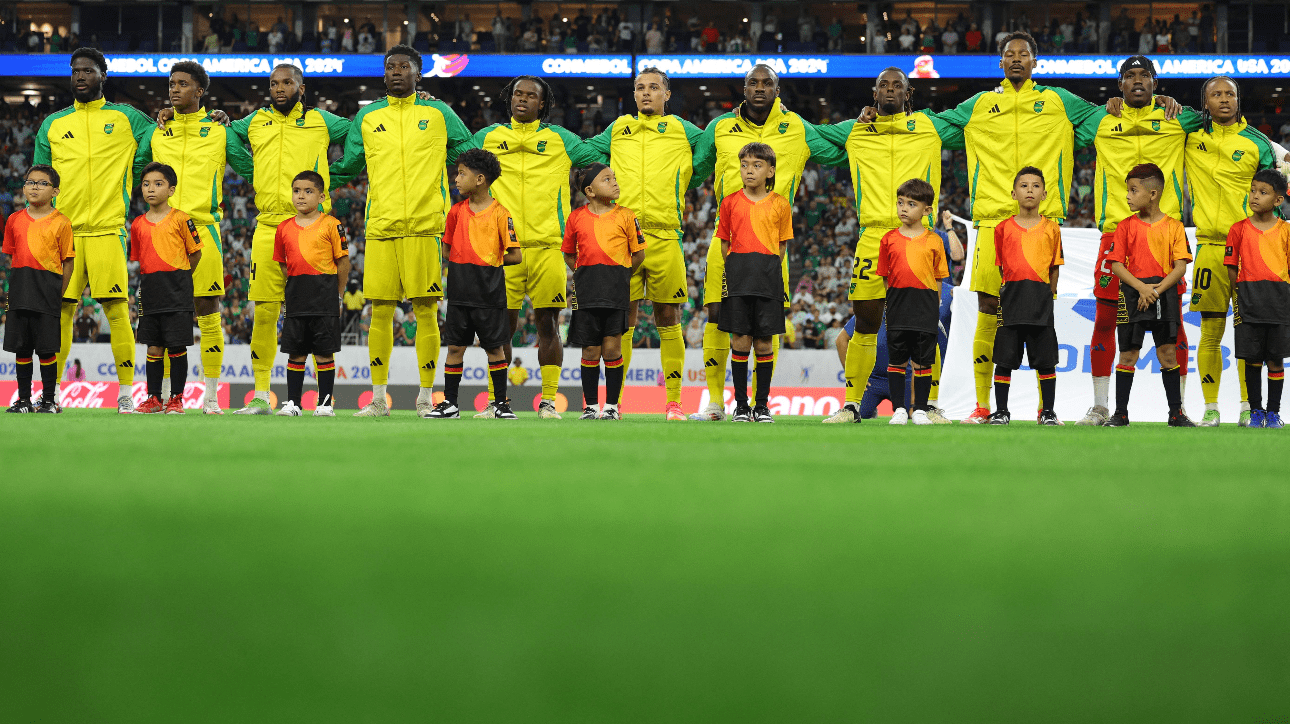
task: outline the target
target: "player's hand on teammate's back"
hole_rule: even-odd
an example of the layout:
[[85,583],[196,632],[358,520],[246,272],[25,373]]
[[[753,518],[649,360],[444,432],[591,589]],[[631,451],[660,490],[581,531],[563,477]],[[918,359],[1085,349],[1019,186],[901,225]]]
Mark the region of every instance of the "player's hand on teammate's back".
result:
[[419,100],[427,101],[438,100],[432,95],[425,90],[417,91],[417,96]]
[[169,106],[165,106],[158,110],[157,115],[157,126],[163,130],[168,122],[173,119],[175,112],[173,107]]

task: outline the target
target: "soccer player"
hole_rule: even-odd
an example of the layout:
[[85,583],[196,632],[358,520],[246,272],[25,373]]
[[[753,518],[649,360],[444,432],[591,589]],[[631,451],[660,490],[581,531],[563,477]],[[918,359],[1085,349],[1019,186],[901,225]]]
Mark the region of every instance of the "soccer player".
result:
[[202,99],[210,84],[208,73],[200,64],[192,61],[179,61],[171,67],[169,78],[169,98],[175,114],[164,127],[151,132],[151,154],[154,161],[171,166],[178,180],[171,203],[194,221],[205,252],[192,272],[196,320],[201,334],[200,350],[205,389],[203,413],[222,414],[218,400],[218,385],[223,362],[224,342],[218,303],[224,292],[224,273],[220,226],[225,164],[249,182],[253,179],[253,162],[244,145],[202,107]]
[[[18,398],[6,411],[10,413],[58,413],[62,411],[58,401],[57,362],[61,341],[60,299],[65,297],[74,267],[74,249],[72,224],[69,218],[51,205],[59,191],[60,179],[56,170],[46,164],[31,167],[25,176],[23,191],[28,206],[10,215],[6,222],[1,252],[10,257],[10,273],[7,300],[7,320],[4,332],[3,349],[16,355]],[[33,407],[31,401],[33,371],[33,355],[39,358],[43,390],[40,405]]]
[[[1184,108],[1175,119],[1170,120],[1155,93],[1157,81],[1155,66],[1149,58],[1139,55],[1126,59],[1120,66],[1118,85],[1123,95],[1119,116],[1112,115],[1105,109],[1098,109],[1076,128],[1076,147],[1095,146],[1097,156],[1095,214],[1102,235],[1093,290],[1097,303],[1093,334],[1089,345],[1094,389],[1094,404],[1076,425],[1102,425],[1110,415],[1109,402],[1110,377],[1115,355],[1115,334],[1119,281],[1111,272],[1107,258],[1116,225],[1129,215],[1124,178],[1130,169],[1142,163],[1154,162],[1166,177],[1166,187],[1160,201],[1161,209],[1168,216],[1181,220],[1184,182],[1183,157],[1187,133],[1200,129],[1202,117],[1193,110]],[[1180,373],[1180,389],[1185,397],[1189,350],[1185,327],[1179,324],[1177,345]]]
[[[1236,355],[1246,368],[1245,383],[1251,414],[1248,427],[1283,428],[1279,412],[1284,383],[1284,358],[1290,354],[1290,224],[1278,218],[1276,212],[1284,201],[1287,193],[1287,181],[1279,172],[1264,169],[1254,175],[1248,200],[1251,216],[1234,225],[1228,233],[1224,260],[1230,286],[1236,290],[1234,324]],[[1266,362],[1268,370],[1268,391],[1266,412],[1262,404],[1262,365]]]
[[281,336],[281,348],[287,355],[288,400],[276,413],[280,416],[301,416],[305,365],[308,355],[313,354],[319,390],[314,416],[334,417],[335,353],[341,349],[340,328],[340,304],[350,266],[347,241],[343,227],[338,220],[322,211],[322,201],[326,196],[326,182],[317,171],[301,171],[292,181],[292,199],[297,215],[280,223],[275,234],[273,257],[286,281],[284,287],[286,310]]
[[1074,168],[1074,129],[1096,111],[1096,107],[1061,88],[1036,85],[1031,77],[1037,61],[1038,46],[1032,36],[1024,32],[1013,32],[1001,44],[1000,68],[1004,71],[1005,81],[993,91],[981,92],[954,108],[939,114],[939,118],[963,129],[966,145],[972,216],[978,230],[970,287],[978,296],[978,316],[973,351],[977,407],[964,423],[977,424],[985,422],[989,415],[992,363],[991,356],[996,332],[1000,279],[993,246],[993,229],[1017,211],[1017,203],[1012,197],[1012,182],[1018,169],[1029,164],[1040,169],[1054,190],[1040,207],[1040,214],[1060,224],[1067,216],[1067,206]]
[[152,121],[131,106],[104,101],[103,86],[107,78],[107,61],[97,49],[80,47],[71,55],[71,82],[74,104],[46,117],[35,137],[34,164],[54,166],[63,182],[57,206],[72,221],[76,263],[61,306],[61,343],[57,363],[59,374],[70,349],[76,303],[88,282],[91,296],[100,302],[111,328],[111,348],[119,382],[118,413],[133,413],[134,337],[129,320],[126,213],[132,188],[136,187],[148,160]]
[[[526,295],[532,302],[537,329],[539,362],[542,388],[538,412],[541,419],[560,419],[554,403],[559,383],[563,354],[559,333],[559,310],[566,306],[567,277],[560,248],[570,212],[569,183],[570,170],[606,160],[601,153],[564,128],[547,122],[553,105],[552,91],[545,81],[534,76],[518,76],[503,89],[503,97],[509,108],[510,122],[491,125],[475,134],[476,145],[497,155],[503,174],[491,189],[494,196],[511,213],[523,252],[523,262],[505,269],[511,334],[518,327],[521,306]],[[492,417],[492,406],[476,416]],[[509,340],[506,346],[508,361],[512,354]]]
[[917,425],[933,425],[927,414],[927,404],[931,386],[931,368],[936,358],[940,280],[949,276],[942,238],[924,225],[924,220],[935,198],[935,189],[925,180],[914,178],[904,182],[897,189],[897,212],[902,226],[885,234],[881,241],[875,273],[884,279],[887,291],[888,363],[888,388],[893,407],[892,425],[905,425],[912,419],[905,406],[906,364],[912,361],[914,378],[913,423]]
[[[896,210],[896,188],[907,179],[920,178],[933,183],[934,191],[940,184],[942,142],[961,148],[963,131],[927,112],[913,110],[910,101],[912,90],[906,72],[891,66],[878,75],[874,88],[874,100],[879,115],[867,124],[853,120],[817,128],[820,137],[845,149],[853,184],[858,222],[860,227],[849,293],[858,332],[852,336],[847,356],[845,406],[824,422],[861,422],[860,404],[865,382],[874,367],[877,353],[876,338],[882,324],[886,291],[882,279],[874,273],[881,238],[901,225]],[[935,227],[936,202],[935,195],[924,225]],[[938,423],[949,422],[936,408],[929,409],[929,418]]]
[[1057,365],[1059,361],[1059,350],[1054,321],[1053,302],[1056,293],[1060,266],[1064,264],[1060,228],[1055,222],[1040,215],[1038,209],[1047,196],[1043,172],[1036,167],[1023,167],[1016,176],[1013,193],[1020,211],[994,228],[994,246],[1001,279],[1000,302],[1001,323],[995,339],[992,355],[995,365],[995,394],[997,409],[989,418],[989,424],[1006,425],[1011,422],[1008,400],[1012,372],[1021,366],[1023,346],[1029,366],[1038,373],[1042,408],[1037,423],[1042,426],[1062,425],[1054,411]]
[[618,204],[635,211],[647,243],[644,263],[633,273],[628,328],[623,341],[624,377],[631,363],[632,339],[641,300],[648,297],[652,304],[660,338],[660,353],[666,391],[665,420],[685,420],[680,400],[685,348],[680,321],[680,304],[687,299],[686,268],[681,244],[685,190],[701,184],[705,178],[693,173],[694,149],[703,131],[679,116],[666,114],[666,103],[671,98],[670,82],[665,72],[651,66],[638,72],[633,87],[638,114],[621,116],[587,144],[609,157],[622,191]]
[[[624,363],[621,348],[623,334],[628,330],[627,314],[630,303],[631,277],[645,260],[647,244],[635,213],[627,207],[613,203],[621,196],[614,169],[594,162],[580,173],[578,186],[589,202],[573,212],[566,227],[561,249],[565,263],[574,275],[573,314],[568,335],[568,344],[583,348],[581,370],[584,395],[584,409],[580,419],[619,420],[618,406],[624,378]],[[606,400],[603,410],[597,411],[601,359],[605,366]]]
[[[715,239],[719,239],[722,258],[722,297],[718,330],[730,335],[732,367],[736,405],[732,421],[774,423],[768,405],[774,362],[772,340],[784,332],[782,263],[794,234],[789,197],[774,193],[778,162],[774,151],[767,143],[753,142],[746,145],[739,153],[740,173],[744,188],[722,199]],[[748,357],[751,350],[756,356],[756,387],[753,408],[748,405]]]
[[461,417],[458,399],[465,351],[477,336],[487,355],[496,419],[517,419],[507,399],[507,364],[503,345],[510,338],[504,266],[521,263],[522,254],[509,211],[489,195],[489,187],[501,174],[500,164],[491,152],[471,148],[457,158],[456,189],[463,198],[448,212],[443,242],[448,248],[448,307],[443,335],[449,349],[445,361],[445,397],[425,416],[432,419],[452,419]]
[[[744,100],[734,111],[717,117],[709,123],[695,148],[694,174],[701,180],[714,173],[714,194],[720,200],[743,189],[740,153],[748,143],[759,142],[770,146],[776,157],[776,182],[773,192],[791,203],[808,160],[834,166],[845,164],[845,153],[835,145],[821,138],[816,127],[787,109],[780,97],[779,79],[773,68],[758,63],[746,74],[743,88]],[[707,267],[703,293],[708,322],[704,329],[703,355],[710,398],[707,408],[690,416],[691,420],[711,421],[724,419],[724,390],[727,366],[731,350],[729,336],[718,329],[723,295],[723,256],[714,234],[706,259]],[[782,306],[789,307],[787,258],[780,264],[783,283]],[[772,356],[777,353],[779,340],[776,334],[772,340]],[[719,207],[717,225],[721,225]]]
[[[1206,404],[1201,426],[1218,426],[1220,419],[1218,396],[1224,362],[1221,347],[1231,295],[1229,277],[1223,263],[1227,235],[1232,226],[1247,217],[1247,200],[1253,176],[1257,171],[1276,168],[1276,161],[1268,138],[1244,120],[1240,112],[1239,89],[1235,81],[1225,76],[1219,76],[1204,82],[1204,106],[1201,129],[1187,134],[1185,160],[1197,240],[1190,309],[1201,313],[1201,337],[1197,352],[1197,365]],[[1251,413],[1244,380],[1245,366],[1237,365],[1241,381],[1241,409],[1238,425],[1247,426]]]
[[1194,427],[1194,423],[1182,413],[1176,348],[1177,329],[1180,323],[1178,283],[1185,273],[1191,257],[1182,223],[1160,211],[1160,200],[1165,188],[1165,178],[1159,167],[1153,164],[1143,164],[1133,168],[1127,175],[1127,201],[1134,215],[1117,224],[1108,257],[1112,271],[1120,280],[1117,322],[1117,333],[1120,352],[1116,372],[1116,410],[1104,426],[1117,427],[1130,425],[1127,409],[1140,349],[1147,330],[1152,333],[1169,409],[1169,426]]
[[440,249],[449,197],[446,165],[455,162],[461,152],[475,146],[469,131],[447,104],[437,100],[421,100],[415,93],[422,76],[422,55],[408,45],[397,45],[386,50],[384,79],[387,95],[359,110],[346,137],[344,157],[332,164],[333,187],[343,185],[366,165],[369,180],[363,293],[373,304],[368,344],[373,386],[372,401],[354,416],[388,416],[386,388],[393,345],[393,321],[396,303],[410,298],[418,321],[415,344],[421,385],[416,405],[419,416],[426,417],[434,405],[432,395],[441,341],[438,320],[438,303],[443,295]]
[[[178,180],[175,170],[166,164],[153,162],[144,168],[140,193],[149,207],[148,211],[134,220],[130,233],[130,260],[139,263],[140,282],[136,297],[139,315],[137,341],[147,346],[147,398],[134,412],[141,414],[184,414],[183,395],[187,372],[187,346],[191,344],[194,307],[193,271],[200,262],[204,245],[195,222],[183,210],[172,208],[169,202],[176,192]],[[162,398],[162,381],[166,371],[163,360],[168,357],[172,392],[163,404]]]
[[[269,105],[231,123],[229,130],[251,150],[254,172],[255,205],[259,211],[252,241],[249,298],[255,305],[251,344],[252,367],[254,375],[254,397],[234,414],[268,415],[272,413],[269,401],[270,376],[277,347],[278,320],[281,315],[286,281],[280,266],[273,258],[278,224],[296,216],[293,200],[293,179],[303,169],[314,169],[328,182],[328,146],[347,137],[350,121],[320,109],[307,107],[303,103],[305,87],[302,71],[297,66],[283,63],[274,68],[269,79]],[[323,214],[330,211],[330,198],[325,192],[321,199]]]

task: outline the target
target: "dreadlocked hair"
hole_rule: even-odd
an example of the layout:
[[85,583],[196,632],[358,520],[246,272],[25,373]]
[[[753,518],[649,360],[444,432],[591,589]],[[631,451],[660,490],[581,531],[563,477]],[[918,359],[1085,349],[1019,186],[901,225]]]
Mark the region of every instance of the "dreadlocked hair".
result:
[[1206,80],[1202,87],[1202,94],[1203,108],[1201,116],[1203,130],[1208,134],[1212,134],[1212,117],[1208,107],[1208,103],[1206,95],[1208,90],[1208,86],[1213,82],[1220,80],[1225,80],[1232,83],[1236,90],[1237,100],[1237,111],[1239,116],[1240,110],[1240,92],[1239,85],[1231,76],[1221,75]]
[[[894,66],[890,66],[882,70],[878,77],[885,73],[893,71],[901,74],[903,78],[906,91],[903,106],[903,110],[906,115],[910,115],[914,112],[912,104],[912,88],[908,74],[901,68]],[[877,83],[877,78],[875,81],[875,90]]]
[[552,92],[548,83],[542,78],[531,75],[521,75],[516,77],[505,86],[500,93],[496,103],[500,106],[500,110],[509,118],[511,114],[510,104],[516,85],[522,81],[530,81],[536,83],[541,88],[542,98],[538,114],[538,121],[544,122],[550,119],[552,100]]

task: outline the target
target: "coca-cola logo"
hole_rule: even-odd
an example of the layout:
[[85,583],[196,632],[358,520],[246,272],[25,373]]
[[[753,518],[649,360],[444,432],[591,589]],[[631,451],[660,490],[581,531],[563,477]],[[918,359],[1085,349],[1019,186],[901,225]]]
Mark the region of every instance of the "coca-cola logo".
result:
[[[119,384],[114,382],[65,381],[61,384],[60,403],[63,408],[114,408],[117,403]],[[205,382],[188,382],[185,386],[183,397],[185,409],[202,409],[205,392]],[[0,399],[7,398],[6,407],[18,400],[18,389],[15,381],[0,381]],[[132,385],[131,397],[136,407],[147,398],[146,382],[136,382]],[[228,383],[221,383],[219,397],[222,407],[228,407]],[[32,388],[32,399],[37,401],[44,392],[40,382],[34,380]]]

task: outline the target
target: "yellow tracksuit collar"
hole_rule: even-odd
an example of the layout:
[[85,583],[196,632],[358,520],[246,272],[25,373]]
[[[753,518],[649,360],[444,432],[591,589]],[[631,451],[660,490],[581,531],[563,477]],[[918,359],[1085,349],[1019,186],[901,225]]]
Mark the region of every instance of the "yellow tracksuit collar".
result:
[[773,106],[764,124],[759,125],[750,120],[745,113],[746,107],[746,101],[741,103],[738,108],[738,117],[752,126],[759,129],[765,125],[769,125],[779,116],[786,115],[787,112],[783,105],[782,99],[776,98]]
[[1024,82],[1019,90],[1015,89],[1012,82],[1005,78],[1002,82],[1000,86],[1005,94],[1009,93],[1020,94],[1033,90],[1035,85],[1036,85],[1033,79],[1028,79]]
[[1229,126],[1222,126],[1216,122],[1212,122],[1212,130],[1211,135],[1218,135],[1222,136],[1231,135],[1235,135],[1241,133],[1248,125],[1244,117],[1240,116],[1236,122]]
[[77,111],[92,111],[101,109],[106,103],[106,98],[101,98],[85,103],[74,101],[74,109]]
[[915,114],[912,113],[907,113],[903,110],[894,114],[886,116],[880,115],[874,119],[876,123],[891,123],[901,121],[906,119]]
[[200,107],[196,112],[187,114],[178,112],[175,113],[174,120],[182,122],[194,122],[203,120],[208,115],[207,111],[204,107]]
[[298,102],[287,115],[281,115],[271,103],[268,107],[268,111],[273,115],[275,119],[290,120],[304,116],[303,102]]
[[539,119],[527,123],[521,122],[512,117],[510,120],[510,124],[513,131],[522,132],[532,132],[538,130],[542,123],[543,122]]
[[389,107],[403,107],[416,105],[417,97],[415,92],[406,97],[396,97],[388,95],[386,96]]
[[648,122],[653,122],[668,118],[670,114],[664,114],[654,115],[642,113],[638,113],[636,116],[637,120],[643,123]]

